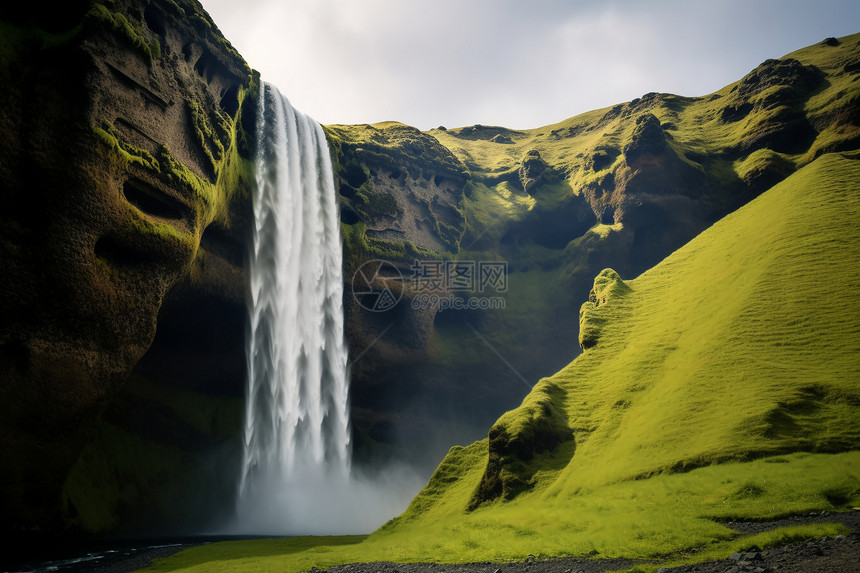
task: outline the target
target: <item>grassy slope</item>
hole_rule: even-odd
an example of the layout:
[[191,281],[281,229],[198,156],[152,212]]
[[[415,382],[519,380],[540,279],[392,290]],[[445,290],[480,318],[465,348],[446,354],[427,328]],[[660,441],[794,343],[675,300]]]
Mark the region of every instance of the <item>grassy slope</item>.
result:
[[[860,128],[849,121],[834,121],[838,110],[851,110],[860,85],[848,70],[858,60],[860,34],[841,38],[838,45],[816,44],[785,56],[819,68],[825,78],[807,102],[793,101],[785,84],[767,87],[768,81],[755,82],[756,72],[707,96],[692,98],[663,94],[644,96],[637,101],[592,111],[549,126],[519,131],[477,126],[428,132],[464,164],[469,176],[461,206],[466,228],[454,257],[479,260],[503,258],[510,262],[509,284],[504,311],[481,313],[481,335],[531,382],[558,369],[577,352],[573,344],[568,351],[553,342],[568,340],[576,335],[575,311],[593,276],[603,265],[618,264],[620,272],[639,261],[627,251],[636,235],[635,224],[596,225],[563,248],[547,248],[531,242],[529,233],[559,222],[534,225],[538,213],[552,212],[574,196],[602,195],[589,189],[603,187],[610,189],[630,175],[624,158],[638,117],[652,113],[662,122],[669,143],[681,159],[703,174],[701,208],[713,210],[715,220],[822,153],[860,137]],[[802,111],[820,133],[807,149],[779,152],[747,144],[774,126],[773,117]],[[471,356],[487,350],[481,342],[467,356],[456,351],[475,341],[473,332],[443,324],[435,327],[432,348],[440,364],[496,363],[495,356],[488,352],[473,361]],[[554,182],[541,185],[532,197],[519,186],[519,172],[524,156],[536,149],[558,177]],[[723,110],[744,101],[753,107],[746,117],[737,121],[723,121]],[[348,136],[364,146],[375,139],[369,126],[351,126]],[[508,234],[519,222],[532,221],[532,228]],[[498,132],[512,143],[493,142],[491,135]],[[753,84],[753,95],[739,95]],[[764,172],[757,185],[746,184]],[[512,246],[510,236],[521,236]],[[389,145],[401,145],[394,137]],[[377,126],[390,129],[391,123]]]
[[[370,538],[406,538],[416,532],[457,528],[461,533],[452,544],[465,543],[475,535],[475,549],[449,547],[450,554],[500,558],[539,552],[549,555],[581,552],[591,541],[601,554],[646,555],[679,548],[701,534],[696,544],[720,535],[717,528],[708,533],[701,523],[683,524],[673,539],[655,538],[661,520],[692,518],[697,515],[761,517],[849,500],[860,489],[860,457],[856,452],[832,457],[803,455],[781,458],[784,464],[715,465],[680,475],[664,475],[674,469],[790,451],[844,451],[860,446],[856,408],[860,400],[860,298],[858,229],[860,162],[827,154],[736,213],[725,218],[653,269],[627,284],[631,288],[593,310],[605,319],[597,345],[550,379],[540,382],[536,392],[553,383],[567,393],[556,405],[565,411],[575,440],[533,460],[532,491],[507,502],[498,501],[464,514],[486,464],[486,442],[452,451],[446,464],[461,463],[467,470],[437,475],[398,522]],[[497,424],[517,432],[533,414],[527,397],[523,407],[505,414]],[[674,513],[681,499],[694,504],[692,511]],[[814,460],[818,469],[797,470]],[[644,528],[636,533],[637,514]],[[650,480],[628,480],[658,474]],[[671,512],[661,505],[670,499]]]
[[[408,511],[359,544],[286,554],[246,544],[198,547],[154,567],[156,571],[278,570],[300,571],[347,561],[397,560],[454,562],[576,555],[647,557],[669,555],[689,561],[726,553],[755,544],[761,546],[796,536],[835,534],[839,527],[823,526],[744,537],[709,518],[766,518],[794,512],[831,509],[860,501],[860,452],[822,453],[857,449],[860,437],[856,414],[860,373],[860,279],[856,264],[860,254],[859,160],[831,154],[822,156],[734,214],[728,216],[599,306],[587,310],[603,319],[596,345],[538,388],[553,384],[564,391],[553,398],[574,431],[574,440],[532,459],[531,490],[508,501],[498,500],[466,512],[485,471],[488,441],[453,448]],[[503,416],[497,424],[513,428],[529,425],[522,407]],[[748,462],[742,460],[762,454],[780,454]],[[725,462],[678,473],[676,469]]]
[[860,401],[860,298],[858,230],[860,163],[828,154],[748,206],[721,221],[659,265],[628,284],[633,290],[587,311],[607,321],[595,347],[550,380],[568,390],[566,410],[579,444],[587,441],[591,448],[580,448],[558,480],[568,489],[643,475],[682,464],[709,463],[744,453],[775,453],[787,450],[841,450],[860,444],[860,433],[854,409]]

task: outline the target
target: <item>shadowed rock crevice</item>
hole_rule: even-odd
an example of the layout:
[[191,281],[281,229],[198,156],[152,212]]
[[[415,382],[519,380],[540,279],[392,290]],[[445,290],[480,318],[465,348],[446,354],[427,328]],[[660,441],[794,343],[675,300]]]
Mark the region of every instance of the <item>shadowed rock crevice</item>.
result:
[[145,214],[160,219],[165,219],[173,221],[180,221],[189,218],[186,208],[168,196],[140,180],[128,179],[123,186],[123,195],[131,204]]

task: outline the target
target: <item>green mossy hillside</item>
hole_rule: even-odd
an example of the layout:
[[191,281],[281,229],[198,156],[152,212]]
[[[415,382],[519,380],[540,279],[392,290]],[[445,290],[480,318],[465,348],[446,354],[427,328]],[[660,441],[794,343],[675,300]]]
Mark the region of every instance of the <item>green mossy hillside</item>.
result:
[[602,325],[606,322],[605,308],[600,308],[611,300],[623,296],[632,290],[629,287],[613,269],[605,269],[595,278],[594,286],[589,295],[589,300],[584,303],[580,309],[579,318],[579,343],[582,350],[596,345],[601,332]]
[[531,488],[538,465],[534,463],[536,456],[564,447],[573,456],[574,436],[564,412],[565,390],[545,378],[531,391],[518,410],[506,413],[494,424],[489,433],[489,454],[485,475],[470,503],[472,509],[501,497],[508,500]]
[[[856,383],[860,372],[860,274],[855,263],[860,257],[858,182],[860,178],[860,158],[829,154],[815,161],[740,210],[729,215],[654,268],[626,284],[611,270],[598,275],[587,313],[601,314],[601,336],[565,369],[538,384],[520,408],[504,414],[490,432],[490,439],[469,447],[474,461],[480,449],[482,471],[469,466],[461,474],[430,482],[427,492],[437,492],[452,483],[471,482],[444,496],[434,495],[466,537],[487,522],[495,524],[497,534],[516,538],[515,532],[503,533],[516,507],[531,512],[530,522],[538,522],[536,547],[544,532],[558,534],[553,518],[569,504],[583,503],[604,488],[711,466],[707,471],[721,472],[719,464],[796,452],[846,452],[860,448],[860,426],[855,415],[860,396]],[[575,446],[531,440],[535,418],[535,403],[552,387]],[[487,482],[502,479],[495,487],[504,489],[507,470],[514,501],[484,496],[481,508],[466,515]],[[796,497],[786,497],[744,516],[760,518],[790,512]],[[860,490],[860,467],[853,453],[846,474],[844,503]],[[741,485],[723,501],[719,516],[740,515],[732,500],[756,497]],[[400,519],[410,527],[431,526],[439,517],[424,520],[419,512],[409,511]],[[531,451],[515,451],[493,438],[501,430],[510,435],[506,441],[531,443]],[[755,483],[767,483],[775,466],[761,465]],[[532,477],[526,484],[518,483],[526,467]],[[397,520],[385,530],[401,535]],[[559,415],[545,410],[544,419]],[[448,456],[463,457],[459,449]]]

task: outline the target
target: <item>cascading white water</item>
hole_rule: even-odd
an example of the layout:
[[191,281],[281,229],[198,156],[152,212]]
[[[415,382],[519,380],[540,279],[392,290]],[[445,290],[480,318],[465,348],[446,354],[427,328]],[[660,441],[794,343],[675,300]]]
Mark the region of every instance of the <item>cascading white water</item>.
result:
[[256,181],[252,204],[256,221],[250,265],[249,330],[247,334],[248,373],[244,435],[244,457],[238,496],[238,530],[260,533],[336,533],[337,515],[323,519],[333,495],[350,490],[350,436],[348,406],[347,353],[343,337],[341,250],[338,209],[328,148],[321,126],[292,107],[273,85],[262,85],[257,120]]

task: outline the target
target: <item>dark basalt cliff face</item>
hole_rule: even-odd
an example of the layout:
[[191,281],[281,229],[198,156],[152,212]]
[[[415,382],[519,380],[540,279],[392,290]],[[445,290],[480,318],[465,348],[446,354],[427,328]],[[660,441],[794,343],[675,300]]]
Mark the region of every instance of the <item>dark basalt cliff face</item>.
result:
[[[223,39],[200,6],[190,2],[117,0],[106,4],[70,3],[54,13],[42,5],[3,7],[0,76],[4,97],[0,112],[0,366],[0,445],[4,458],[0,496],[4,528],[23,531],[59,527],[62,487],[81,451],[101,425],[102,412],[110,413],[130,373],[155,339],[158,314],[171,287],[158,333],[177,338],[179,329],[192,340],[177,345],[161,344],[142,365],[137,378],[158,375],[160,385],[175,381],[162,375],[170,371],[186,385],[194,383],[179,363],[197,362],[192,371],[218,368],[201,353],[213,337],[193,341],[203,328],[236,323],[244,301],[241,264],[248,220],[247,147],[240,121],[242,101],[254,84],[250,69]],[[241,394],[242,354],[229,356],[229,392]],[[65,518],[74,524],[88,509],[84,498],[66,495]],[[141,416],[152,415],[151,403],[132,401],[129,410]],[[209,324],[199,324],[217,309]],[[158,420],[140,426],[159,428]],[[126,429],[133,421],[123,415]]]
[[[240,451],[244,376],[245,288],[244,259],[250,231],[251,144],[258,80],[194,0],[119,0],[102,4],[71,3],[56,12],[3,7],[0,40],[0,254],[0,446],[4,460],[0,498],[8,531],[186,531],[230,513]],[[826,151],[855,148],[860,137],[858,122],[858,38],[851,37],[763,64],[737,83],[703,99],[656,94],[530,131],[482,126],[424,132],[398,123],[325,127],[335,165],[344,241],[344,304],[351,359],[354,450],[359,465],[397,458],[430,469],[450,445],[480,438],[501,413],[518,404],[534,382],[568,364],[591,339],[579,338],[580,308],[598,271],[610,266],[626,277],[645,271],[706,227]],[[534,440],[566,441],[568,429],[554,421],[551,395],[536,407]],[[517,490],[489,472],[475,503]],[[505,432],[495,432],[497,466],[523,448]]]

